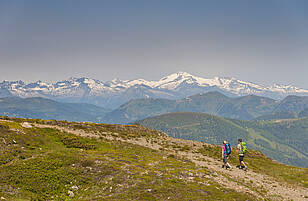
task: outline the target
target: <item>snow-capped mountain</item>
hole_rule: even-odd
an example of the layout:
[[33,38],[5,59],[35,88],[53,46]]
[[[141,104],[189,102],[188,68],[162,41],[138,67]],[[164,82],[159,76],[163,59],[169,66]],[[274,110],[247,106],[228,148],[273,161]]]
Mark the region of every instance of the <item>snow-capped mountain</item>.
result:
[[66,102],[81,102],[90,103],[109,108],[115,108],[131,99],[142,98],[159,98],[178,99],[199,93],[205,93],[211,91],[218,91],[230,96],[240,96],[252,94],[278,99],[284,98],[289,95],[308,95],[308,90],[299,88],[293,86],[279,85],[265,86],[243,81],[233,78],[229,78],[215,77],[211,79],[197,77],[185,72],[178,72],[162,78],[157,81],[148,81],[143,79],[129,80],[122,80],[116,79],[104,82],[98,80],[87,78],[72,78],[52,84],[39,81],[27,84],[22,81],[3,81],[0,85],[0,97],[12,96],[25,97],[36,97],[38,96]]

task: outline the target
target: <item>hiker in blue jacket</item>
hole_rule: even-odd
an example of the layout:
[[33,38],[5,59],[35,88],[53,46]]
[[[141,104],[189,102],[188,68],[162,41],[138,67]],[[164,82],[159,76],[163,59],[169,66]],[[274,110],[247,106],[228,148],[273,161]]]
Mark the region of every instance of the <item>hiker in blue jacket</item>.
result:
[[228,162],[229,155],[231,154],[231,146],[227,141],[223,141],[222,151],[222,155],[223,163],[222,168],[226,167],[226,169],[230,169],[231,167],[231,166]]

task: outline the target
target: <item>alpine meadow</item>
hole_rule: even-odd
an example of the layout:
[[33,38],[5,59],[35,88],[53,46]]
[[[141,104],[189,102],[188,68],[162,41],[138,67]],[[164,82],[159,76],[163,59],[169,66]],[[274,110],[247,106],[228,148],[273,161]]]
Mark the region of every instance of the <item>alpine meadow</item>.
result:
[[248,1],[242,0],[226,1],[149,0],[85,1],[1,0],[0,5],[0,201],[208,201],[308,201],[308,22],[308,1],[302,0],[284,1],[270,0]]

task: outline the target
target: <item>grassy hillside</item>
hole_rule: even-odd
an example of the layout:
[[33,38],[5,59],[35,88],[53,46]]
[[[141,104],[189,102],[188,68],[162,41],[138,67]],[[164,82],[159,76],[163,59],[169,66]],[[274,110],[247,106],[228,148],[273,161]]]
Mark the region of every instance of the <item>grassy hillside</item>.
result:
[[173,137],[184,139],[188,139],[193,140],[202,141],[213,144],[220,144],[224,140],[229,140],[233,145],[236,141],[235,136],[241,136],[246,139],[249,135],[247,131],[241,127],[234,123],[229,120],[217,116],[200,113],[180,112],[175,113],[171,113],[162,115],[155,117],[135,122],[141,125],[163,131]]
[[49,99],[41,98],[26,98],[11,97],[7,98],[0,98],[0,114],[8,116],[28,118],[54,119],[60,120],[77,121],[85,121],[100,122],[103,116],[108,112],[110,112],[110,110],[93,105],[89,104],[79,103],[62,103],[54,101]]
[[[185,179],[194,175],[211,175],[210,171],[201,168],[186,160],[172,156],[168,156],[162,152],[132,144],[114,140],[108,140],[102,137],[98,138],[85,138],[50,128],[23,128],[18,122],[0,122],[1,139],[0,144],[1,148],[0,169],[0,196],[8,200],[139,200],[198,200],[218,198],[224,200],[232,199],[237,200],[253,199],[249,194],[240,194],[232,190],[225,188],[205,177],[191,180]],[[76,129],[94,129],[102,134],[109,133],[116,133],[126,135],[131,138],[144,137],[151,138],[158,135],[158,132],[140,127],[121,127],[109,125],[98,126],[83,124],[70,124],[51,122],[52,124],[70,126]]]
[[[233,169],[229,171],[223,170],[217,162],[220,154],[220,148],[208,144],[180,140],[168,137],[162,133],[139,126],[133,125],[124,126],[118,125],[83,123],[70,123],[63,121],[49,121],[25,119],[0,118],[0,198],[7,200],[265,200],[263,199],[286,200],[290,199],[299,200],[308,196],[305,191],[308,186],[307,169],[285,166],[269,159],[259,152],[250,150],[246,161],[251,165],[248,174],[243,174],[241,170]],[[231,156],[231,163],[235,165],[235,156]]]
[[224,140],[231,142],[235,147],[238,138],[243,138],[248,144],[248,146],[254,149],[260,150],[267,155],[282,163],[295,165],[299,166],[308,167],[308,151],[305,145],[308,141],[308,118],[301,119],[285,120],[261,121],[248,121],[232,120],[202,113],[182,113],[171,113],[138,121],[137,123],[147,127],[160,130],[167,133],[171,136],[179,138],[202,141],[210,143],[219,144]]

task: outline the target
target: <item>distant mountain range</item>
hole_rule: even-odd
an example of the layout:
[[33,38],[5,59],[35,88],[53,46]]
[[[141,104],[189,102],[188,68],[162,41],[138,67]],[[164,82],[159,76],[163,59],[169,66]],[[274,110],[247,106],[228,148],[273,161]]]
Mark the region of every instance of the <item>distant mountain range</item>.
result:
[[131,100],[118,108],[113,110],[86,103],[67,103],[59,102],[49,99],[39,97],[31,98],[24,98],[14,97],[0,98],[0,115],[28,118],[33,118],[52,119],[74,121],[88,121],[102,123],[113,123],[124,124],[147,118],[172,112],[198,112],[216,115],[231,119],[248,120],[259,120],[286,119],[308,117],[308,97],[293,96],[289,96],[279,101],[265,97],[253,95],[238,97],[228,97],[219,92],[209,92],[204,94],[199,94],[176,100],[147,98],[145,99],[137,99]]
[[243,81],[233,78],[226,78],[216,77],[212,79],[197,77],[185,72],[179,72],[162,78],[157,81],[148,81],[143,79],[129,80],[121,80],[117,79],[105,82],[88,78],[72,78],[52,84],[40,81],[27,84],[22,81],[3,81],[0,85],[0,97],[4,97],[13,96],[26,98],[33,97],[42,97],[64,102],[85,103],[89,103],[107,108],[114,109],[127,102],[133,99],[148,98],[160,98],[176,100],[200,93],[204,93],[212,91],[217,91],[229,96],[233,97],[251,95],[255,95],[267,97],[274,99],[282,99],[289,95],[295,95],[299,96],[308,95],[308,90],[286,85],[279,85],[265,86]]
[[306,146],[308,139],[307,133],[308,129],[308,118],[285,120],[259,121],[246,121],[226,119],[221,117],[201,113],[179,112],[177,113],[170,113],[137,121],[138,124],[154,129],[162,131],[173,137],[201,141],[216,144],[221,144],[223,140],[231,141],[231,145],[236,146],[238,138],[243,138],[247,143],[250,148],[259,150],[278,161],[285,163],[304,167],[308,167],[308,147]]

